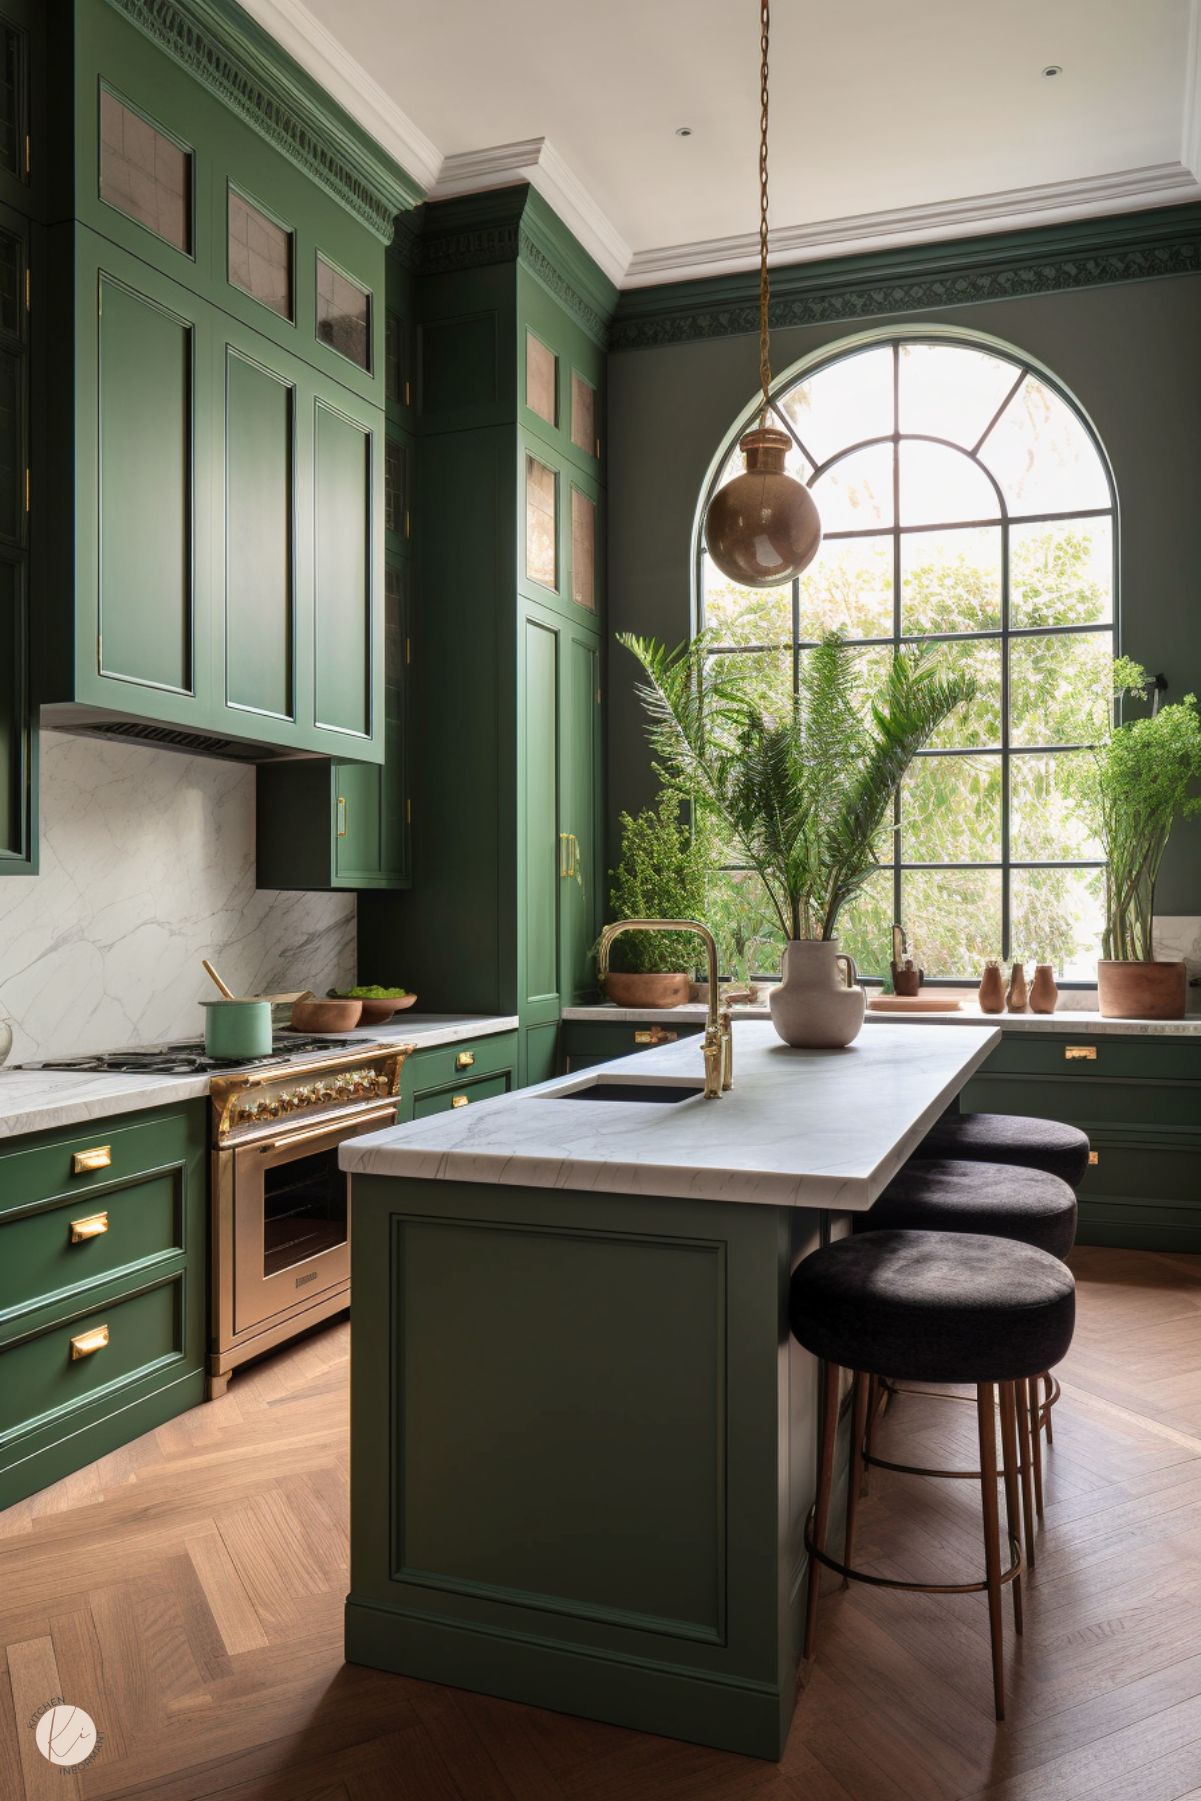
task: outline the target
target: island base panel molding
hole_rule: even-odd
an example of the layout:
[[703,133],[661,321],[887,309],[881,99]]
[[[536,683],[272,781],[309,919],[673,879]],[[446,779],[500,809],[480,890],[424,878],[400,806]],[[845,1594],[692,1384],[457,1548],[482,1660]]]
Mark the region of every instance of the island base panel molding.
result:
[[803,1524],[815,1488],[816,1366],[789,1338],[786,1307],[791,1268],[819,1242],[820,1216],[811,1210],[368,1176],[354,1177],[351,1581],[346,1613],[346,1657],[354,1662],[767,1758],[780,1756],[794,1708],[805,1591]]

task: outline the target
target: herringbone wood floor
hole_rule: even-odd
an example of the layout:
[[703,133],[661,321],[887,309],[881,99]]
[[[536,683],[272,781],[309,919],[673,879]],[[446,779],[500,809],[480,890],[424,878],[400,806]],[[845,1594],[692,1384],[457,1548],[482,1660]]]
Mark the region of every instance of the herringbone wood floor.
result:
[[[830,1590],[823,1601],[822,1639],[779,1767],[342,1665],[340,1647],[345,1582],[347,1327],[338,1323],[237,1376],[224,1399],[200,1408],[0,1516],[0,1641],[7,1649],[7,1680],[0,1671],[0,1798],[144,1796],[166,1801],[721,1801],[961,1801],[1169,1801],[1201,1792],[1201,1258],[1080,1251],[1080,1320],[1049,1460],[1047,1516],[1020,1649],[1006,1620],[1010,1721],[998,1730],[991,1719],[984,1600]],[[877,1476],[861,1514],[859,1556],[885,1573],[931,1575],[978,1564],[978,1502],[972,1485]],[[952,1453],[971,1461],[974,1409],[907,1396],[884,1425],[881,1452],[944,1463]],[[39,1757],[27,1722],[56,1693],[87,1709],[105,1736],[97,1759],[78,1776],[53,1769]]]

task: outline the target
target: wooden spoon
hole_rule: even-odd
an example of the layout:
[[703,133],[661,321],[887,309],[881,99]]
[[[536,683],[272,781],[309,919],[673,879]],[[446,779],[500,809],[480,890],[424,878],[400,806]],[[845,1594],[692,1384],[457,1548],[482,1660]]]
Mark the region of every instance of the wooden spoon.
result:
[[202,960],[202,967],[216,986],[223,997],[228,1000],[233,1000],[237,998],[226,984],[208,958]]

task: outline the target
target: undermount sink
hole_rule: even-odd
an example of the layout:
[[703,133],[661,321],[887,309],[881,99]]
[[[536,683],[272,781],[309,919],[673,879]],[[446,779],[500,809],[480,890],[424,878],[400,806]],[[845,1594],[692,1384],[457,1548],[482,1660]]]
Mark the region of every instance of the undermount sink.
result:
[[605,1102],[629,1102],[671,1105],[695,1098],[704,1092],[700,1085],[642,1082],[631,1080],[598,1078],[593,1081],[566,1092],[562,1090],[543,1096],[548,1099]]

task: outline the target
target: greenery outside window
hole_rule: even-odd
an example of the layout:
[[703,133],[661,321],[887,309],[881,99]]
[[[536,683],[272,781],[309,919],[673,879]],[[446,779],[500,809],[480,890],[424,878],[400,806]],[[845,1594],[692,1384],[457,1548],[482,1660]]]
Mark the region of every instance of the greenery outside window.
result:
[[[825,531],[819,556],[797,580],[776,590],[741,590],[711,565],[698,531],[697,586],[701,624],[722,634],[713,656],[748,662],[770,706],[794,705],[802,660],[824,633],[836,630],[860,648],[865,688],[872,688],[896,645],[932,644],[976,674],[978,695],[919,757],[898,799],[891,857],[844,917],[839,936],[869,977],[887,971],[892,921],[903,921],[929,980],[976,980],[987,956],[1052,961],[1062,981],[1091,982],[1102,930],[1104,869],[1099,846],[1082,828],[1072,801],[1073,778],[1108,713],[1116,624],[1116,508],[1112,476],[1094,431],[1074,401],[1048,373],[994,342],[955,333],[870,338],[832,353],[779,383],[772,403],[793,441],[788,467],[811,485]],[[764,972],[775,969],[779,936],[756,903],[756,883],[731,862],[718,884],[713,909],[729,937],[757,941],[751,960]],[[741,467],[736,434],[701,502]]]

